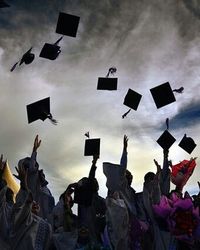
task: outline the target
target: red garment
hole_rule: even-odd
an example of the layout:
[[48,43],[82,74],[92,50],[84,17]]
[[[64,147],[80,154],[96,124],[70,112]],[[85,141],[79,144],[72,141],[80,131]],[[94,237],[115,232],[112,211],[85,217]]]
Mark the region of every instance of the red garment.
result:
[[195,160],[187,161],[189,160],[185,160],[181,161],[181,162],[177,164],[172,166],[172,170],[171,173],[175,178],[178,172],[183,172],[183,174],[187,174],[191,175],[192,174],[194,169],[196,165],[196,164]]
[[184,160],[177,164],[172,166],[171,169],[171,179],[172,183],[176,185],[177,186],[181,186],[183,187],[185,185],[192,174],[196,165],[195,159],[193,159],[189,161],[188,160]]

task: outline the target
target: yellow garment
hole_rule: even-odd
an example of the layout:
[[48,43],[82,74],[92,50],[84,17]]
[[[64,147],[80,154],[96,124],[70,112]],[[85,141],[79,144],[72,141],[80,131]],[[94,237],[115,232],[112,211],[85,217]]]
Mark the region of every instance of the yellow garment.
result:
[[6,164],[4,172],[2,178],[7,182],[7,186],[12,190],[14,194],[14,199],[15,197],[18,192],[20,188],[18,184],[13,176],[12,172],[11,171],[7,160],[6,163]]

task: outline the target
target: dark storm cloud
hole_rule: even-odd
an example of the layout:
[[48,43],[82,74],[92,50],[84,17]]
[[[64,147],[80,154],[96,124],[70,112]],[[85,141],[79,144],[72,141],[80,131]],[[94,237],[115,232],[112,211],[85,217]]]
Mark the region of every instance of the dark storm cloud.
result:
[[199,18],[200,20],[200,1],[198,0],[183,0],[184,3],[187,9],[193,13],[195,17]]
[[170,121],[172,130],[173,129],[180,129],[194,126],[199,124],[200,122],[200,100],[199,102],[191,103],[186,106],[180,110],[176,116],[174,116]]

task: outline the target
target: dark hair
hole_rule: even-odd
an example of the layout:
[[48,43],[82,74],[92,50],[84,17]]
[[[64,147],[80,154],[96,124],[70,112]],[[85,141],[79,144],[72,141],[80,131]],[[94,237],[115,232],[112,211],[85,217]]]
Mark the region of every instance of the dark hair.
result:
[[128,184],[131,185],[133,177],[130,171],[126,169],[125,175],[127,180]]
[[154,180],[155,176],[155,173],[151,172],[149,172],[145,174],[144,178],[144,182],[148,182]]

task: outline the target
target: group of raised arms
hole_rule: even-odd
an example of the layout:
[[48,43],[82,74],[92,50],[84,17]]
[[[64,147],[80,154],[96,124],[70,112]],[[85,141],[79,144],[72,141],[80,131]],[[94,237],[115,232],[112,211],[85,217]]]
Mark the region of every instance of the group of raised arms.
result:
[[[154,161],[157,168],[157,173],[149,172],[144,175],[143,192],[137,192],[131,187],[133,176],[127,168],[128,137],[124,134],[121,159],[118,165],[108,162],[103,162],[103,172],[106,177],[107,197],[103,198],[98,194],[99,186],[98,179],[95,175],[99,155],[94,155],[88,176],[67,185],[65,190],[60,196],[57,205],[48,187],[48,183],[43,172],[37,161],[37,152],[41,142],[37,134],[34,141],[32,153],[30,157],[19,160],[14,176],[19,180],[20,186],[15,194],[12,182],[8,177],[7,163],[1,154],[0,161],[0,250],[127,250],[200,250],[200,193],[192,196],[187,192],[183,193],[183,188],[192,174],[196,165],[196,158],[192,158],[173,165],[168,159],[169,150],[163,150],[163,164],[161,167],[155,159]],[[77,203],[77,214],[73,212],[74,203]],[[169,189],[171,182],[175,185],[174,190]]]

